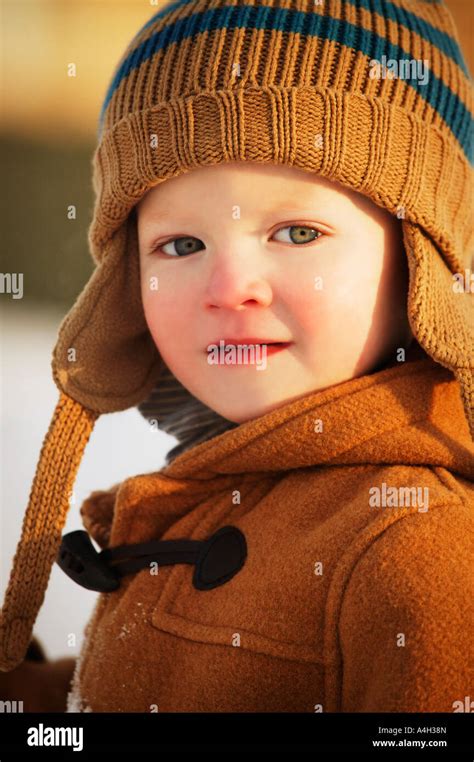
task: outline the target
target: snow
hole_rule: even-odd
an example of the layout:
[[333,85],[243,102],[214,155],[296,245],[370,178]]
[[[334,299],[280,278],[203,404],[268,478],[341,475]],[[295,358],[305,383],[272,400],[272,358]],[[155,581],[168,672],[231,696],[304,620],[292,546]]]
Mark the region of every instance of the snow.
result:
[[[0,406],[1,420],[0,459],[0,595],[3,600],[30,490],[41,448],[59,393],[52,378],[51,357],[63,315],[30,303],[25,297],[0,306]],[[175,439],[161,431],[152,429],[135,408],[123,412],[104,415],[99,418],[85,451],[74,489],[73,500],[63,533],[83,528],[79,512],[82,502],[94,489],[105,489],[130,476],[159,470],[163,465],[166,452],[177,443]],[[45,600],[33,630],[46,650],[47,657],[78,656],[83,640],[84,629],[98,595],[77,585],[54,563]],[[72,697],[71,704],[78,707],[80,699]]]

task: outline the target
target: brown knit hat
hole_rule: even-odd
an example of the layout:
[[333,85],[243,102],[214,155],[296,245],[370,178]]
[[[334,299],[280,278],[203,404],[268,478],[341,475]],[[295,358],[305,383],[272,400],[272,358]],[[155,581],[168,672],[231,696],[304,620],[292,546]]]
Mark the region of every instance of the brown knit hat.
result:
[[160,374],[165,368],[146,325],[141,300],[135,205],[151,186],[197,167],[231,161],[250,161],[294,166],[336,181],[363,194],[401,219],[409,270],[408,314],[411,328],[420,346],[437,362],[451,370],[459,381],[466,417],[474,438],[474,313],[469,285],[472,262],[472,83],[460,50],[455,27],[445,4],[420,0],[231,0],[180,0],[162,7],[131,41],[116,69],[102,109],[99,142],[93,160],[96,201],[88,239],[96,269],[62,324],[52,360],[53,376],[61,395],[42,449],[0,620],[0,670],[9,671],[23,660],[57,553],[68,507],[68,499],[85,446],[98,415],[142,404],[159,385]]

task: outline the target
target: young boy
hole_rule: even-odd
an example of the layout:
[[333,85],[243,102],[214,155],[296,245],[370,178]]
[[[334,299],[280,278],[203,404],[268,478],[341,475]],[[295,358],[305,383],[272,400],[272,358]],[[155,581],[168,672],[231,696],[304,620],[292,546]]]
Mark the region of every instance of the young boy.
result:
[[[1,670],[20,670],[54,559],[77,583],[101,593],[87,627],[68,698],[68,711],[119,712],[390,712],[464,712],[472,687],[473,665],[471,635],[474,480],[474,335],[471,286],[471,85],[447,7],[427,2],[342,2],[298,0],[226,4],[189,0],[164,6],[133,39],[118,66],[104,104],[93,180],[97,198],[89,240],[97,268],[61,327],[52,369],[61,395],[41,456],[2,615],[0,649]],[[137,405],[145,417],[179,439],[164,468],[92,493],[81,508],[85,529],[103,550],[98,556],[85,533],[66,534],[57,553],[70,491],[85,445],[98,415]]]

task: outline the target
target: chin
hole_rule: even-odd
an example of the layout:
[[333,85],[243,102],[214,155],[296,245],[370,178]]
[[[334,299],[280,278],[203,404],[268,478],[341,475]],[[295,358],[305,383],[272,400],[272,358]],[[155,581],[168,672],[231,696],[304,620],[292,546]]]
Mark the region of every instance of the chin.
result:
[[285,400],[266,403],[252,409],[247,409],[243,411],[229,408],[225,406],[221,408],[217,408],[213,405],[213,409],[220,415],[230,421],[237,424],[241,424],[262,416],[271,411],[285,404],[286,400]]
[[221,416],[226,419],[236,424],[240,424],[250,420],[257,417],[263,413],[247,413],[238,414],[233,411],[231,412],[224,408],[217,408],[213,405],[208,405],[216,412]]
[[216,395],[206,400],[201,398],[201,401],[219,415],[233,423],[240,424],[259,416],[266,412],[268,408],[248,409],[243,410],[238,406],[231,407],[227,404],[220,405],[217,400]]

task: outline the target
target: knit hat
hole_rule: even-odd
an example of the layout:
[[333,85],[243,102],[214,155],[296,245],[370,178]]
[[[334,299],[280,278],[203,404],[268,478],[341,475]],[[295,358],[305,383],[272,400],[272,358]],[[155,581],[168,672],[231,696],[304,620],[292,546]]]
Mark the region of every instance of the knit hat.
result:
[[23,660],[57,554],[72,487],[87,442],[98,416],[141,404],[159,391],[161,373],[168,374],[148,329],[142,309],[135,205],[153,185],[197,167],[231,161],[250,161],[294,166],[335,181],[364,195],[400,218],[409,269],[408,317],[415,339],[430,357],[453,372],[459,382],[466,418],[474,438],[474,313],[469,285],[472,262],[472,82],[461,53],[452,17],[443,2],[414,0],[180,0],[162,6],[130,42],[114,73],[101,112],[97,147],[93,159],[93,182],[96,198],[88,239],[96,269],[62,323],[52,359],[53,376],[60,395],[40,456],[0,620],[0,670],[9,671]]

